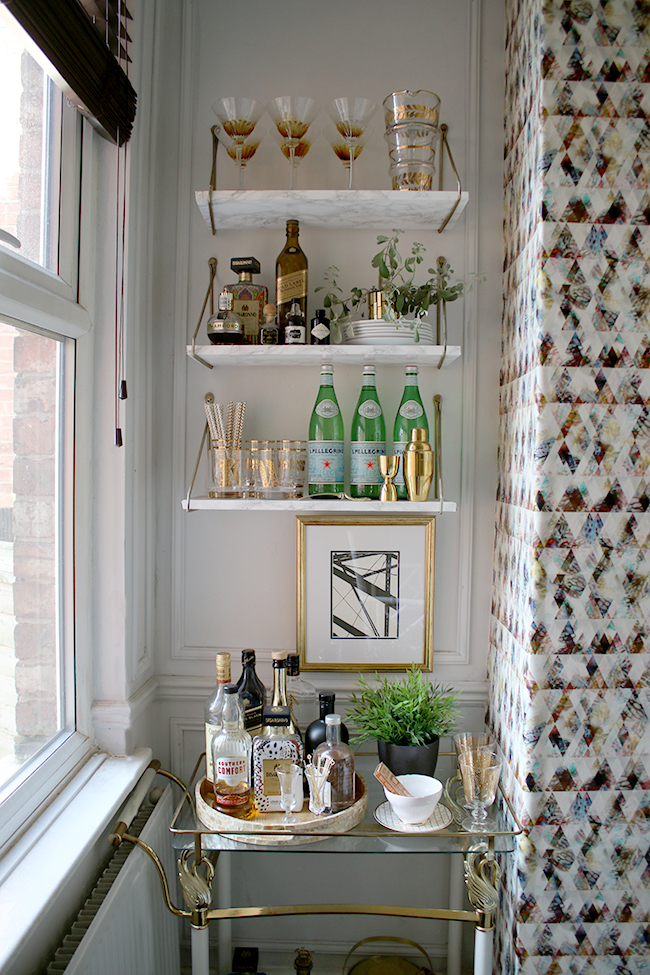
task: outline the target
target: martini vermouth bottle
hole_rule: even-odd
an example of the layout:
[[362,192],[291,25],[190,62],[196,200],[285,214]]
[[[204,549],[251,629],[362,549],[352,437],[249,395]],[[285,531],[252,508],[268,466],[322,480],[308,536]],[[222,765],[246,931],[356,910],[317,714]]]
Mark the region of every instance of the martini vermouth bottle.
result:
[[309,494],[340,493],[344,491],[344,435],[342,419],[333,384],[333,367],[331,363],[323,363],[321,367],[321,383],[312,414],[309,429],[308,470]]
[[418,427],[425,429],[428,437],[428,423],[418,386],[418,367],[414,365],[407,365],[405,369],[405,383],[403,395],[396,416],[393,431],[393,454],[400,457],[399,469],[394,481],[399,501],[408,499],[404,476],[403,464],[405,447],[410,439],[412,429]]
[[363,371],[363,384],[352,423],[351,436],[350,471],[350,493],[352,497],[378,499],[382,480],[379,470],[378,457],[386,453],[386,442],[385,421],[376,388],[375,365],[365,365]]

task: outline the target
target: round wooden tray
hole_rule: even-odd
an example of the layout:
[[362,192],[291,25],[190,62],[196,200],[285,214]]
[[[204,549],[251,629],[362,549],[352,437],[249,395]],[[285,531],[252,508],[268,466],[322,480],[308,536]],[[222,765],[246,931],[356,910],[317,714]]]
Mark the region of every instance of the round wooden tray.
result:
[[318,842],[320,833],[345,833],[360,823],[366,812],[368,793],[365,780],[355,772],[355,801],[353,805],[339,812],[317,817],[309,811],[306,797],[302,812],[296,812],[297,827],[301,832],[301,836],[291,833],[292,826],[282,825],[283,811],[259,813],[256,809],[250,818],[243,820],[223,814],[213,808],[213,795],[210,782],[204,777],[196,786],[195,793],[198,817],[203,825],[212,831],[226,834],[237,841],[255,845],[297,845]]

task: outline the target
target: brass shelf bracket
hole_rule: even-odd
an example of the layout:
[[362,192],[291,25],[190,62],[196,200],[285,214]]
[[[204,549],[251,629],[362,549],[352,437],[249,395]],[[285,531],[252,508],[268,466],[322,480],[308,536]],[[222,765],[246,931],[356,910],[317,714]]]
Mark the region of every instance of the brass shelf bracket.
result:
[[214,281],[216,276],[217,264],[217,259],[213,257],[209,259],[210,278],[204,301],[195,330],[192,337],[191,349],[190,356],[198,362],[212,370],[213,366],[196,353],[196,340],[208,302],[210,302],[210,315],[214,315]]
[[211,127],[212,143],[212,166],[209,184],[209,193],[208,198],[210,219],[212,235],[216,236],[216,229],[213,208],[213,193],[216,189],[217,153],[219,141],[218,134],[220,131],[220,126],[216,124]]
[[448,124],[441,124],[440,128],[441,138],[440,155],[439,178],[439,190],[443,190],[443,174],[444,152],[446,151],[453,172],[456,178],[457,190],[457,197],[451,210],[441,225],[438,229],[438,233],[442,233],[448,224],[455,212],[461,200],[462,192],[462,187],[460,177],[457,170],[449,144],[448,137]]

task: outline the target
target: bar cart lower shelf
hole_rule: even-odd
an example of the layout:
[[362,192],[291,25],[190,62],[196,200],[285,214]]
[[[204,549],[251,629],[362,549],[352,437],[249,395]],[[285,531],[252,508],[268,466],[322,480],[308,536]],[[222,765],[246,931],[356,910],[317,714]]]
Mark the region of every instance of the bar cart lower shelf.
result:
[[[495,854],[512,852],[522,827],[505,795],[501,792],[491,812],[494,828],[492,832],[471,835],[456,824],[467,814],[456,802],[460,781],[457,775],[448,779],[442,801],[454,816],[448,827],[424,834],[392,832],[374,820],[374,811],[385,799],[382,789],[372,774],[377,757],[357,756],[357,768],[368,785],[368,801],[364,819],[356,826],[344,834],[323,832],[315,843],[313,833],[305,834],[305,845],[280,843],[260,846],[238,841],[233,833],[215,832],[204,826],[197,817],[191,792],[176,777],[157,769],[178,783],[185,790],[170,825],[172,843],[177,855],[180,881],[187,910],[181,910],[173,905],[164,871],[155,852],[127,833],[128,823],[120,823],[110,838],[114,843],[116,836],[141,846],[153,860],[159,873],[166,905],[176,916],[190,918],[192,933],[192,975],[208,975],[208,934],[210,921],[243,918],[312,915],[371,915],[465,922],[475,924],[473,975],[489,975],[492,971],[492,947],[500,870]],[[357,904],[301,904],[211,908],[216,859],[221,853],[231,851],[246,853],[302,853],[335,855],[359,853],[417,855],[417,869],[421,871],[427,856],[445,854],[463,855],[466,891],[473,910],[445,909]],[[295,840],[300,836],[300,828],[290,827]]]

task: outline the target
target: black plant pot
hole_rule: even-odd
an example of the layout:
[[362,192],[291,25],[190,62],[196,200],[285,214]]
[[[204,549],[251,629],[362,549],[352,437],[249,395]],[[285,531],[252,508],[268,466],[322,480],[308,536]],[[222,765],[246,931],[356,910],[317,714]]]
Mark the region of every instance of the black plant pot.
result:
[[377,741],[379,759],[396,775],[405,774],[418,774],[434,776],[438,758],[439,746],[439,738],[435,737],[429,744],[417,746],[401,745],[388,743],[381,741]]

